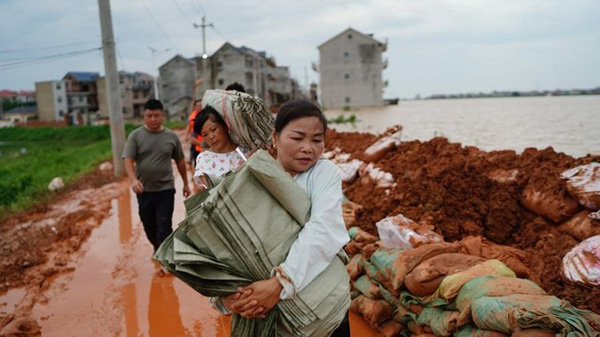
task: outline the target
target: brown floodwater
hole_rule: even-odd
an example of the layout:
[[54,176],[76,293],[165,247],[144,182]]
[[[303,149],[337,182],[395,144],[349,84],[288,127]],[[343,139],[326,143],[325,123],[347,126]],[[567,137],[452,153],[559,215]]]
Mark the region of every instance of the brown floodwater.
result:
[[[162,276],[158,274],[159,266],[151,259],[152,247],[146,238],[137,211],[137,200],[125,180],[112,185],[110,192],[113,197],[105,218],[94,230],[79,250],[71,255],[67,266],[73,271],[46,278],[43,292],[31,292],[24,288],[12,288],[0,297],[1,310],[10,313],[29,301],[33,303],[30,313],[32,319],[40,325],[42,336],[187,336],[214,337],[229,336],[230,317],[220,315],[211,308],[208,298],[202,296],[173,276]],[[351,313],[352,336],[378,336],[361,317]],[[181,179],[177,177],[177,190],[174,217],[174,227],[183,219],[185,214],[181,192]],[[79,206],[84,200],[71,200],[67,203]]]

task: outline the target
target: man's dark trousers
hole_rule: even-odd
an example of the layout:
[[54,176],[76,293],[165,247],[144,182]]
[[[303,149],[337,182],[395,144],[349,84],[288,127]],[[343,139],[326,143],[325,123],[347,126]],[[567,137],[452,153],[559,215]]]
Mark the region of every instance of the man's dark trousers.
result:
[[155,251],[159,248],[160,244],[172,233],[172,216],[174,209],[174,200],[175,190],[172,189],[153,192],[144,192],[137,195],[139,215],[143,224],[145,232]]

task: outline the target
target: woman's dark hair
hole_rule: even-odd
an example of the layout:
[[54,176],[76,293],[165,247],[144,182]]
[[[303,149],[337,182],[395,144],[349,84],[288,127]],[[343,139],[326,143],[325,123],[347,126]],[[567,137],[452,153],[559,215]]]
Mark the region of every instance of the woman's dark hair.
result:
[[321,122],[325,132],[327,129],[327,121],[325,117],[318,106],[306,100],[293,100],[282,105],[279,110],[275,122],[275,131],[278,135],[286,125],[297,119],[307,117],[317,117]]
[[210,106],[205,106],[196,117],[194,121],[194,133],[201,135],[202,128],[206,121],[210,119],[211,121],[220,124],[228,132],[228,128],[226,123],[220,115],[215,109]]

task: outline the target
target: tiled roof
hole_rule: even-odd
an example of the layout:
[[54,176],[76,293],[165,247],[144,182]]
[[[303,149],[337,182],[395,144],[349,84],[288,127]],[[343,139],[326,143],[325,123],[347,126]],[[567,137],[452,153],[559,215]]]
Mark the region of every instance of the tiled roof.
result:
[[69,72],[64,76],[66,77],[70,75],[71,76],[76,80],[80,82],[93,82],[99,77],[99,73],[95,72]]
[[37,113],[37,106],[19,106],[5,112],[6,114],[13,113]]

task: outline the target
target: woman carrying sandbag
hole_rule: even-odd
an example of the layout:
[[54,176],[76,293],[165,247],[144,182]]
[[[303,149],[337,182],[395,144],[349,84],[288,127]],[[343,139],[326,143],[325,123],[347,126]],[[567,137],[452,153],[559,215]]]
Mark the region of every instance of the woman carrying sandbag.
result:
[[[275,128],[272,137],[278,163],[306,192],[311,202],[310,217],[292,245],[285,261],[273,269],[271,278],[254,282],[247,286],[238,288],[239,292],[221,298],[221,304],[226,308],[246,318],[262,317],[280,302],[291,299],[306,287],[337,258],[336,256],[349,240],[342,216],[342,186],[340,173],[334,163],[320,157],[324,149],[327,124],[325,117],[317,106],[307,101],[293,101],[282,105],[276,117]],[[348,285],[349,281],[345,268],[339,268],[339,273],[346,274],[338,287],[340,301],[345,304],[339,310],[339,325],[330,336],[350,336],[350,331],[347,312],[350,302]],[[335,322],[331,327],[336,328]]]
[[218,112],[210,106],[206,106],[201,111],[196,118],[194,124],[194,133],[201,135],[205,143],[209,148],[198,155],[196,161],[194,179],[199,191],[206,189],[209,183],[207,176],[220,178],[225,174],[235,169],[245,162],[250,152],[247,147],[239,146],[232,141],[229,135],[228,128],[225,122]]

